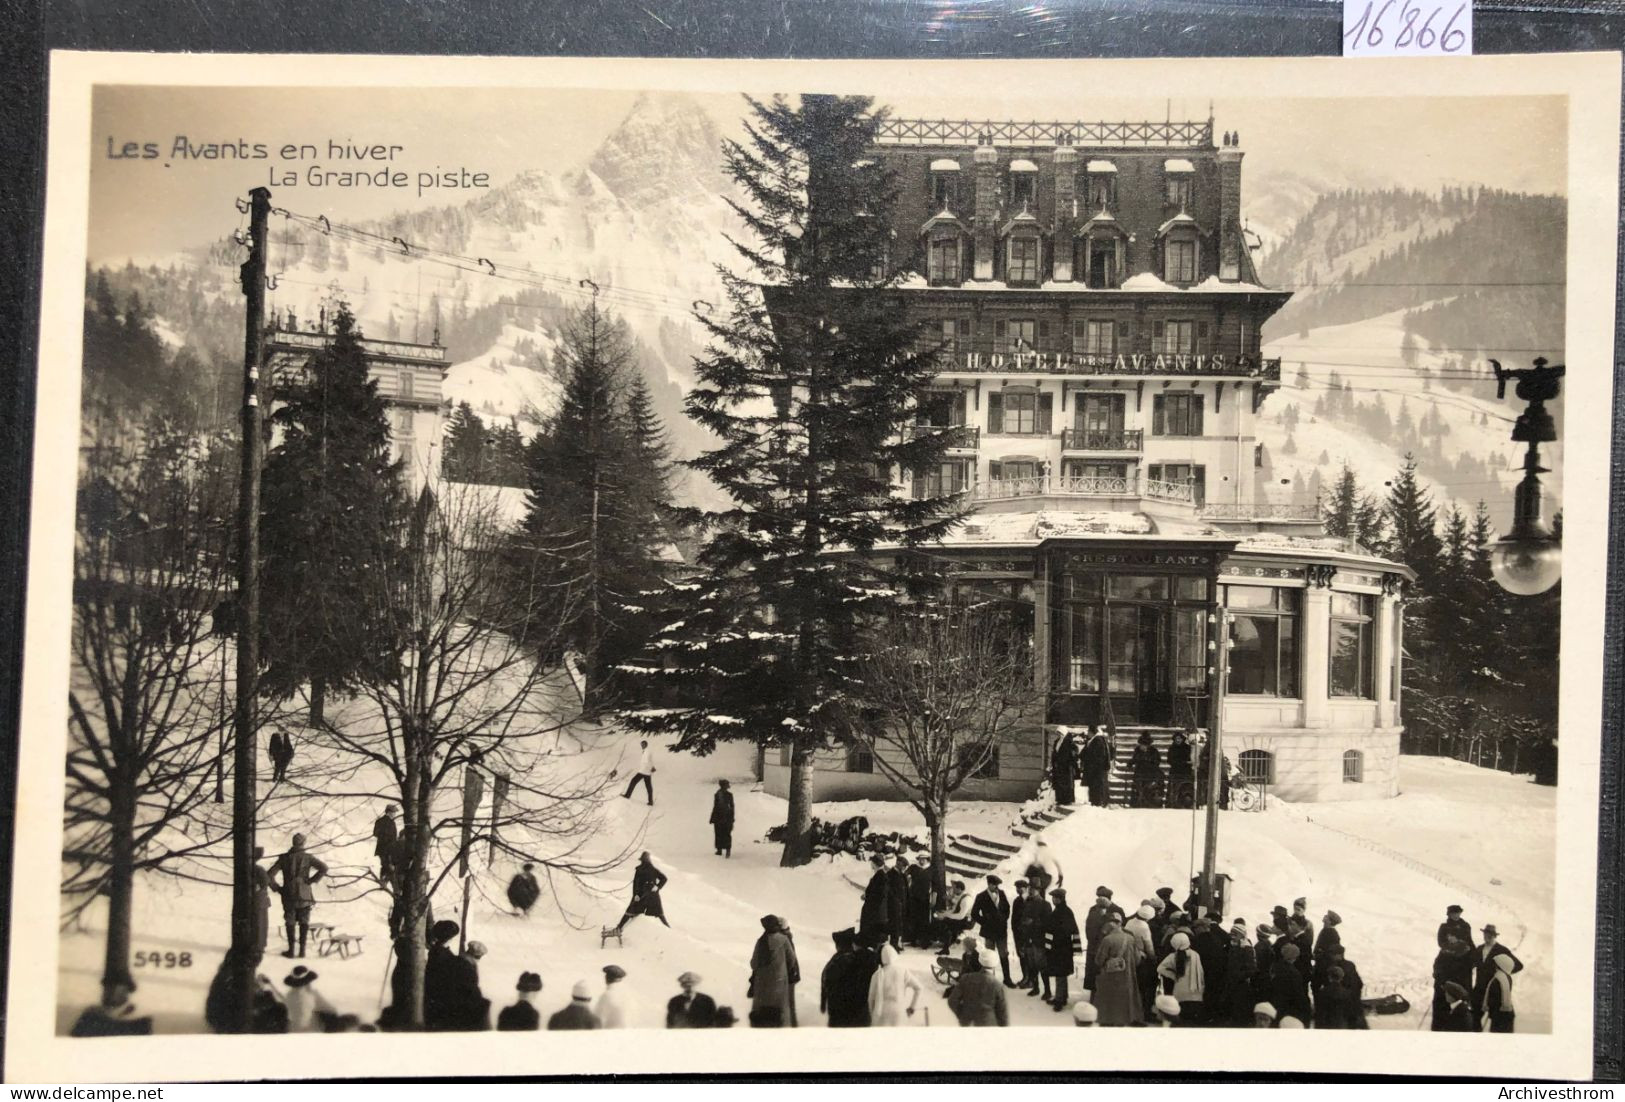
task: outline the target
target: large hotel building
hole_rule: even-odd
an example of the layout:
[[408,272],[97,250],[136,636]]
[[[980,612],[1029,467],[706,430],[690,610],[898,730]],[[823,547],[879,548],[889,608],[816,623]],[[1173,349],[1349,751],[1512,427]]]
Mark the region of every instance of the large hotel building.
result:
[[[1371,798],[1395,795],[1400,731],[1401,601],[1408,570],[1322,532],[1317,505],[1287,500],[1261,478],[1256,423],[1267,397],[1280,386],[1280,362],[1261,356],[1260,329],[1291,295],[1261,284],[1240,213],[1243,153],[1236,134],[1215,135],[1212,122],[1075,123],[968,123],[888,119],[870,155],[895,173],[894,258],[914,270],[898,292],[904,308],[942,336],[944,365],[911,431],[949,433],[951,447],[939,468],[900,482],[899,493],[966,492],[975,508],[967,524],[936,548],[962,586],[1005,600],[1030,625],[1036,676],[1046,692],[1044,727],[1000,747],[994,761],[959,794],[967,799],[1026,799],[1037,789],[1058,726],[1113,729],[1121,768],[1141,731],[1163,746],[1175,728],[1205,728],[1220,707],[1225,757],[1273,794],[1293,801]],[[816,799],[883,797],[894,791],[864,752],[831,753],[818,763]],[[1227,693],[1211,701],[1208,618],[1223,607],[1234,615]],[[769,791],[784,791],[788,764],[771,757],[763,770]]]

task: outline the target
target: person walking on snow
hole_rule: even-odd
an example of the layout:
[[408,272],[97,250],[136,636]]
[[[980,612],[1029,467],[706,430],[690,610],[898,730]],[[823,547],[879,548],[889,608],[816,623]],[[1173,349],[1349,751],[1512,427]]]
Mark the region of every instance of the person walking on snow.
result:
[[643,851],[633,875],[632,886],[632,899],[613,931],[620,933],[632,918],[642,914],[655,917],[669,929],[671,925],[664,914],[660,892],[668,882],[666,875],[653,865],[649,851]]
[[511,879],[507,891],[508,900],[517,912],[527,916],[539,897],[539,884],[533,872],[534,865],[526,862],[519,872]]
[[794,1022],[791,1007],[793,977],[800,976],[793,943],[783,930],[781,920],[775,915],[767,915],[760,920],[763,930],[754,947],[750,961],[750,984],[748,993],[752,1001],[750,1025],[759,1028],[788,1028]]
[[653,802],[652,783],[652,775],[656,771],[652,761],[652,753],[647,740],[641,740],[638,760],[636,769],[623,794],[623,798],[630,799],[637,784],[641,781],[645,787],[647,803],[651,807]]
[[602,967],[606,985],[595,1006],[594,1011],[603,1029],[621,1029],[633,1027],[638,1013],[634,998],[622,982],[628,974],[620,966],[612,964]]
[[[871,978],[868,1000],[871,1024],[875,1027],[904,1025],[906,1017],[913,1017],[922,991],[921,983],[900,963],[898,952],[888,944],[882,948],[879,967]],[[904,1004],[905,993],[910,993],[906,1008]]]
[[[292,838],[289,850],[279,856],[268,875],[269,886],[281,895],[288,946],[285,957],[305,957],[311,912],[314,905],[312,886],[328,873],[327,865],[304,850],[306,838],[297,832]],[[295,953],[296,933],[298,949]]]
[[986,890],[978,894],[973,905],[971,918],[984,942],[996,952],[1001,967],[1004,987],[1009,988],[1017,987],[1011,977],[1009,955],[1009,932],[1011,905],[1001,888],[1002,880],[996,875],[988,875]]
[[713,826],[716,854],[720,856],[731,857],[731,838],[735,816],[734,798],[730,790],[729,780],[721,779],[718,783],[718,789],[714,794],[709,822]]
[[286,780],[287,771],[295,753],[293,740],[284,728],[278,727],[273,730],[268,743],[268,753],[273,765],[273,784]]

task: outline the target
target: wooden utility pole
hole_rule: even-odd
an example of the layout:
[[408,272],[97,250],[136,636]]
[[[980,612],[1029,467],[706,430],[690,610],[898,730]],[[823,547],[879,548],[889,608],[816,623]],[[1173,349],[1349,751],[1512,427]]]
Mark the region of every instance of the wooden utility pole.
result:
[[254,878],[257,800],[257,697],[259,609],[259,533],[262,417],[258,392],[263,357],[267,227],[270,210],[270,191],[257,187],[250,192],[250,254],[239,270],[246,308],[237,557],[238,577],[236,628],[236,697],[234,715],[233,809],[233,886],[231,928],[232,969],[231,982],[238,1031],[249,1032],[260,952],[257,935]]
[[1216,910],[1216,856],[1219,806],[1223,782],[1224,764],[1222,738],[1224,702],[1227,689],[1231,623],[1233,619],[1221,600],[1216,600],[1210,619],[1210,690],[1207,752],[1208,762],[1203,868],[1200,889],[1200,901],[1210,915]]

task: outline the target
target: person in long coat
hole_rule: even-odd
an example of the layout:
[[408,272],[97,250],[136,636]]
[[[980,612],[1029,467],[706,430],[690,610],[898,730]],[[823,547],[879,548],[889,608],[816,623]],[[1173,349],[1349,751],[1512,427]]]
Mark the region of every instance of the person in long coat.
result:
[[533,872],[533,863],[525,863],[519,872],[510,881],[507,891],[507,898],[518,913],[527,915],[540,897],[539,883]]
[[1041,993],[1046,1001],[1053,999],[1050,980],[1044,965],[1045,957],[1043,939],[1052,911],[1051,905],[1043,897],[1036,883],[1025,882],[1026,894],[1019,917],[1013,918],[1018,949],[1022,956],[1025,984],[1029,994],[1036,996]]
[[1058,1012],[1068,1007],[1068,982],[1074,970],[1076,956],[1083,951],[1081,933],[1073,913],[1067,904],[1065,889],[1057,888],[1051,891],[1053,909],[1044,930],[1045,972],[1054,982],[1054,995],[1049,1004]]
[[622,930],[632,918],[641,915],[656,917],[664,926],[671,927],[664,913],[660,892],[668,881],[666,875],[654,865],[649,851],[643,851],[633,875],[632,886],[632,898],[625,912],[613,929]]
[[[903,1025],[908,1017],[913,1015],[922,992],[922,985],[900,962],[898,952],[888,943],[881,949],[880,966],[871,977],[868,1001],[871,1025],[878,1027]],[[906,1008],[904,1004],[905,994],[909,995]]]
[[1515,1013],[1512,978],[1513,970],[1513,958],[1505,953],[1491,957],[1496,969],[1484,991],[1482,1002],[1482,1018],[1479,1024],[1481,1031],[1495,1033],[1513,1033],[1515,1029]]
[[1075,802],[1075,789],[1074,785],[1077,768],[1077,748],[1070,731],[1064,731],[1053,749],[1051,767],[1051,777],[1055,793],[1055,801],[1058,806],[1069,806]]
[[903,935],[909,924],[907,858],[899,852],[894,858],[891,867],[887,869],[887,918],[889,939],[893,947],[901,951]]
[[1191,947],[1200,959],[1203,967],[1204,1001],[1202,1017],[1204,1021],[1220,1019],[1223,1013],[1223,997],[1226,986],[1229,942],[1227,935],[1204,916],[1196,920],[1191,938]]
[[386,806],[375,821],[372,832],[374,840],[374,854],[379,863],[379,883],[391,883],[395,873],[394,862],[399,843],[399,832],[394,816],[396,810],[394,805]]
[[423,1012],[425,1029],[431,1031],[454,1031],[470,1028],[474,1005],[484,1001],[479,991],[477,973],[471,961],[452,952],[448,943],[460,933],[458,923],[448,920],[435,922],[430,935],[430,945],[425,965],[423,985]]
[[1358,1005],[1354,992],[1345,984],[1345,975],[1342,968],[1334,966],[1327,970],[1326,980],[1316,995],[1314,1002],[1314,1028],[1319,1029],[1360,1029]]
[[1474,982],[1470,992],[1471,1013],[1474,1029],[1478,1027],[1482,1019],[1485,993],[1492,979],[1497,973],[1494,958],[1501,955],[1507,955],[1513,963],[1510,971],[1514,974],[1522,970],[1522,962],[1505,946],[1499,943],[1497,928],[1493,924],[1482,927],[1483,942],[1472,954],[1475,966]]
[[995,956],[994,951],[984,948],[974,957],[970,958],[947,997],[949,1007],[962,1027],[1004,1027],[1009,1025],[1008,1006],[1004,988],[991,974]]
[[1191,938],[1182,932],[1173,934],[1170,944],[1172,951],[1157,965],[1157,972],[1163,993],[1170,995],[1180,1004],[1179,1022],[1186,1025],[1202,1021],[1206,990],[1205,975],[1201,958],[1191,947]]
[[1259,1000],[1254,982],[1257,966],[1257,958],[1252,945],[1248,942],[1245,921],[1238,920],[1231,928],[1227,953],[1223,1002],[1226,1022],[1233,1027],[1247,1027],[1252,1023],[1253,1008]]
[[864,959],[873,955],[860,951],[856,944],[856,932],[850,928],[832,933],[836,950],[821,972],[820,995],[820,1011],[827,1014],[829,1028],[865,1027],[870,1025],[867,999],[869,982],[873,972],[871,961]]
[[793,943],[783,930],[781,921],[776,915],[766,915],[761,920],[763,932],[756,942],[751,958],[750,996],[752,1000],[750,1022],[753,1027],[779,1028],[790,1026],[793,1020],[791,1007],[792,989],[792,976],[800,974]]
[[254,941],[261,956],[265,953],[268,944],[270,897],[271,888],[268,873],[258,862],[264,858],[264,847],[255,847],[252,874],[255,926]]
[[1144,1020],[1145,1008],[1141,1000],[1139,977],[1142,954],[1139,940],[1121,928],[1117,920],[1109,919],[1096,952],[1096,984],[1091,1001],[1098,1010],[1100,1026],[1127,1026]]
[[891,878],[883,856],[876,854],[871,858],[872,874],[864,893],[859,924],[859,935],[872,945],[888,938],[890,909],[888,900]]
[[1447,909],[1447,919],[1438,927],[1436,939],[1440,950],[1447,948],[1447,941],[1452,937],[1461,940],[1470,951],[1476,945],[1472,928],[1469,922],[1462,917],[1463,909],[1460,905],[1451,904]]
[[1470,990],[1473,984],[1474,961],[1468,945],[1459,938],[1452,936],[1436,957],[1432,969],[1434,988],[1432,1004],[1432,1031],[1444,1031],[1448,1009],[1448,1001],[1445,994],[1445,985],[1453,982],[1464,990]]
[[1254,947],[1255,965],[1253,982],[1255,1002],[1268,1002],[1270,997],[1270,978],[1276,958],[1274,942],[1279,933],[1274,927],[1266,923],[1261,923],[1256,930],[1257,939]]
[[1295,944],[1286,944],[1281,950],[1270,973],[1269,1000],[1277,1009],[1280,1015],[1296,1017],[1306,1026],[1312,1021],[1313,1015],[1312,1005],[1309,998],[1307,980],[1296,964],[1298,950]]
[[1160,807],[1163,779],[1162,757],[1149,733],[1142,733],[1130,761],[1131,772],[1133,777],[1133,806],[1140,808]]
[[907,909],[909,942],[916,947],[927,947],[930,943],[933,906],[933,882],[930,855],[923,852],[917,855],[914,866],[907,870],[907,886],[908,900]]
[[1087,741],[1082,752],[1081,765],[1082,775],[1088,790],[1089,801],[1092,806],[1104,807],[1109,805],[1109,776],[1112,763],[1112,750],[1107,736],[1098,729]]
[[1009,936],[1011,905],[1001,888],[1002,881],[997,875],[988,875],[987,888],[976,896],[971,913],[971,917],[981,939],[996,952],[1001,966],[1004,987],[1016,987],[1011,978],[1009,956]]
[[314,905],[313,885],[328,873],[327,865],[305,850],[305,835],[296,833],[292,838],[289,850],[279,856],[268,875],[268,885],[281,895],[288,946],[285,957],[294,957],[297,931],[297,957],[305,957],[311,911]]
[[709,820],[713,827],[716,855],[731,857],[731,838],[735,816],[734,799],[727,779],[720,779],[718,783],[718,788],[713,797],[713,805]]
[[1175,731],[1167,753],[1168,776],[1169,780],[1166,803],[1168,807],[1185,809],[1194,806],[1195,788],[1191,747],[1185,731]]
[[1337,912],[1328,910],[1323,919],[1323,924],[1313,943],[1313,971],[1316,987],[1320,986],[1320,978],[1322,971],[1321,961],[1330,956],[1332,950],[1342,948],[1341,937],[1338,928],[1341,922],[1341,917]]

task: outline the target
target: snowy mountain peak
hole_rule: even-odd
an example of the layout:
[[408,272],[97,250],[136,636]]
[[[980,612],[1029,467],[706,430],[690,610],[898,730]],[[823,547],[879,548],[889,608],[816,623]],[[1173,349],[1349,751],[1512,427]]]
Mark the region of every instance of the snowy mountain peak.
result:
[[715,193],[721,186],[721,133],[713,117],[692,97],[666,94],[655,95],[641,92],[618,127],[607,137],[588,163],[587,171],[624,202],[636,207],[702,193]]

